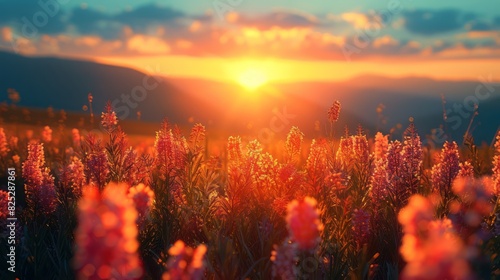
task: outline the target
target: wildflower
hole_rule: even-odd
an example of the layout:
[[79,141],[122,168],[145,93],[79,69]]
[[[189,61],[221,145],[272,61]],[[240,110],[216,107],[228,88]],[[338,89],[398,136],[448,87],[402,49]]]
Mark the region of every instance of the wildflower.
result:
[[340,101],[336,100],[329,109],[328,112],[328,118],[331,123],[337,122],[339,118],[340,115],[341,105]]
[[301,148],[301,146],[303,142],[304,134],[300,131],[298,127],[294,126],[293,126],[287,136],[285,147],[287,155],[287,161],[291,161],[298,156],[300,156]]
[[138,156],[137,151],[130,147],[124,152],[123,166],[125,170],[124,175],[123,181],[128,183],[131,186],[136,185],[140,183],[144,180],[147,175],[147,170],[143,169],[138,160]]
[[193,126],[189,139],[190,144],[191,142],[192,150],[196,153],[198,153],[203,150],[203,149],[205,145],[206,135],[206,131],[205,127],[201,124],[198,123]]
[[297,243],[300,250],[313,250],[318,244],[320,240],[320,232],[322,231],[323,227],[319,219],[319,212],[316,208],[317,202],[314,198],[309,197],[305,197],[302,201],[294,200],[287,205],[287,215],[286,219],[291,240]]
[[172,129],[169,129],[165,123],[161,130],[156,133],[155,146],[155,161],[161,177],[165,177],[167,175],[171,175],[175,170],[179,170],[183,169],[186,163],[185,157],[187,146],[185,139],[181,136],[179,132],[173,133]]
[[403,147],[401,142],[397,140],[390,142],[388,147],[387,156],[387,170],[390,178],[399,176],[400,174],[400,170],[402,162],[401,152]]
[[[404,133],[404,139],[403,148],[401,152],[401,156],[403,161],[403,172],[402,177],[413,181],[416,179],[418,180],[420,176],[420,170],[422,165],[423,155],[420,138],[414,125],[412,122]],[[416,185],[412,184],[411,187],[416,188]],[[412,192],[416,192],[413,188]]]
[[340,163],[343,168],[345,168],[350,165],[351,165],[351,162],[355,155],[352,154],[353,148],[353,138],[349,136],[344,136],[346,137],[341,137],[338,149],[336,153],[336,160]]
[[288,280],[292,280],[296,279],[297,269],[296,265],[298,261],[297,252],[297,244],[292,242],[286,239],[280,247],[274,245],[274,250],[272,251],[271,260],[273,264],[272,267],[272,278],[275,279]]
[[404,133],[404,140],[402,146],[399,141],[395,141],[390,144],[388,150],[388,166],[389,180],[391,184],[391,190],[394,194],[396,199],[396,205],[398,208],[406,204],[409,197],[417,192],[417,189],[420,183],[421,170],[423,159],[423,153],[420,139],[412,121]]
[[8,214],[8,199],[9,195],[7,191],[1,190],[0,191],[0,220],[6,219],[6,218]]
[[118,120],[116,114],[112,108],[110,102],[108,102],[105,108],[105,112],[102,113],[101,118],[101,123],[103,127],[106,131],[111,132],[115,130],[117,126],[118,122]]
[[279,169],[278,163],[276,159],[274,159],[272,155],[268,153],[258,154],[257,161],[255,165],[255,169],[253,171],[253,180],[256,186],[258,186],[257,191],[262,193],[263,196],[267,192],[269,192],[274,189],[277,183],[276,180],[278,172],[278,167]]
[[240,163],[243,159],[243,155],[241,142],[241,138],[239,136],[233,137],[235,136],[230,136],[228,140],[228,144],[227,148],[228,154],[228,161],[231,162],[236,163]]
[[456,142],[445,142],[441,153],[439,162],[432,168],[432,187],[434,191],[439,192],[444,199],[449,199],[451,192],[451,186],[454,180],[458,174],[460,170],[459,155],[458,150],[458,146]]
[[361,248],[365,244],[367,244],[371,231],[370,222],[370,218],[371,218],[369,213],[361,209],[355,209],[353,213],[352,222],[352,226],[353,236],[355,241],[358,248]]
[[474,178],[474,168],[470,162],[468,160],[464,162],[459,164],[460,170],[457,176],[457,178],[462,177],[470,178]]
[[470,269],[465,254],[465,246],[459,237],[453,231],[450,219],[434,220],[434,213],[433,206],[430,200],[419,195],[413,195],[409,200],[408,205],[399,212],[398,219],[403,228],[404,237],[403,235],[400,251],[407,264],[401,275],[401,279],[470,279]]
[[170,258],[167,264],[167,271],[163,275],[163,280],[196,280],[203,279],[204,271],[204,258],[208,248],[204,244],[200,244],[194,251],[192,248],[186,246],[183,241],[179,240],[168,250]]
[[100,140],[95,137],[95,135],[90,134],[85,140],[88,147],[90,151],[86,154],[85,161],[85,172],[86,178],[88,183],[98,187],[100,189],[104,188],[106,183],[109,172],[108,159],[107,155],[102,145]]
[[352,154],[356,155],[356,158],[360,164],[365,164],[369,162],[370,156],[368,140],[367,141],[366,135],[360,133],[360,134],[353,136],[353,147],[352,145],[353,150]]
[[42,132],[42,140],[44,143],[48,143],[52,142],[52,130],[49,126],[45,126]]
[[387,168],[388,164],[387,157],[379,155],[374,163],[374,167],[370,181],[370,196],[374,204],[375,208],[378,208],[383,200],[387,197],[388,193],[389,185],[388,171]]
[[73,147],[80,147],[81,145],[81,138],[79,130],[75,128],[73,128],[71,132],[72,134],[72,139]]
[[496,141],[494,146],[495,150],[495,157],[494,155],[492,166],[493,164],[493,174],[494,188],[497,196],[500,196],[500,129],[497,133],[496,137]]
[[9,151],[8,143],[7,142],[7,138],[4,131],[4,128],[0,128],[0,156],[2,157],[6,157]]
[[388,142],[388,135],[383,135],[382,133],[378,132],[375,137],[374,159],[375,161],[380,160],[386,160],[387,158],[387,152],[389,143]]
[[306,168],[308,176],[313,179],[313,185],[316,183],[315,180],[323,178],[328,167],[327,164],[327,157],[328,151],[326,141],[313,139],[311,144],[310,151],[309,155],[306,162]]
[[64,188],[69,190],[72,198],[79,198],[82,193],[82,188],[86,181],[84,170],[84,166],[80,159],[74,156],[72,156],[68,165],[63,168],[60,177],[61,183]]
[[139,279],[143,273],[138,253],[139,244],[136,238],[138,232],[135,222],[137,215],[131,201],[125,196],[126,185],[109,184],[101,194],[95,187],[85,188],[82,199],[78,202],[78,227],[75,233],[76,250],[74,261],[74,266],[80,279]]
[[138,185],[130,188],[128,196],[133,201],[137,211],[139,220],[142,220],[148,217],[150,211],[154,201],[154,192],[150,188],[150,187],[143,184]]
[[484,217],[490,214],[494,206],[491,202],[491,198],[494,196],[493,181],[488,177],[484,177],[480,179],[462,177],[456,179],[453,184],[453,192],[458,195],[462,202],[462,211],[464,215],[466,225],[473,227],[478,227]]
[[28,145],[28,155],[26,160],[22,166],[22,172],[25,183],[25,190],[28,207],[36,214],[38,213],[47,215],[55,211],[56,205],[56,195],[54,183],[54,179],[50,174],[49,169],[43,165],[45,165],[45,158],[43,148],[43,144],[34,143]]

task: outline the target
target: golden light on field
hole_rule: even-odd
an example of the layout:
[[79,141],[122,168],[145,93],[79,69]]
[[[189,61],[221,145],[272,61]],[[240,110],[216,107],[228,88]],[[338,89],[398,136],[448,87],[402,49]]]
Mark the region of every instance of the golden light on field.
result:
[[256,68],[250,68],[245,70],[238,76],[237,81],[237,82],[245,88],[249,90],[254,90],[260,87],[265,84],[269,81],[269,79],[265,72],[263,70]]

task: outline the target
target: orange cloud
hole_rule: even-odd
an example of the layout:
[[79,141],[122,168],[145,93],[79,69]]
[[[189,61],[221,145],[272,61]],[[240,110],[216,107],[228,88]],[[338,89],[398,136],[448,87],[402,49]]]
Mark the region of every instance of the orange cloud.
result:
[[135,51],[142,54],[164,54],[169,53],[171,49],[169,45],[162,40],[156,37],[149,36],[136,34],[129,38],[126,44],[128,50]]
[[388,35],[381,37],[374,40],[373,45],[375,48],[379,48],[385,46],[395,46],[399,45],[399,41]]
[[345,21],[350,23],[354,25],[354,27],[359,28],[363,28],[367,26],[369,24],[370,20],[366,14],[354,12],[347,12],[349,13],[345,13],[341,14],[341,18]]

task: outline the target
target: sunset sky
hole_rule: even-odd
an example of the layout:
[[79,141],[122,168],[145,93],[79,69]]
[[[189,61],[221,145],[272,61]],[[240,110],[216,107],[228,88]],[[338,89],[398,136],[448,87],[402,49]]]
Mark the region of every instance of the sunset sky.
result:
[[[365,74],[374,74],[394,77],[411,76],[426,76],[438,79],[464,79],[477,80],[478,76],[492,75],[494,80],[500,80],[500,5],[498,1],[475,1],[394,0],[384,1],[266,0],[217,0],[149,1],[145,0],[109,1],[44,0],[38,1],[16,0],[0,0],[0,49],[26,55],[56,56],[95,60],[103,63],[121,65],[174,77],[190,77],[230,81],[245,79],[280,81],[342,80]],[[45,7],[37,3],[47,3]]]

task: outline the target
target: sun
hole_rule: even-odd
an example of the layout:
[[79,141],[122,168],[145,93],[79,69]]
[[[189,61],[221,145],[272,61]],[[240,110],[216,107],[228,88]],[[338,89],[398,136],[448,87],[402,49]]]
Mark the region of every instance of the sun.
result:
[[256,68],[250,68],[245,70],[238,76],[237,80],[240,85],[249,90],[254,90],[262,86],[268,82],[268,78],[265,72],[260,69]]

